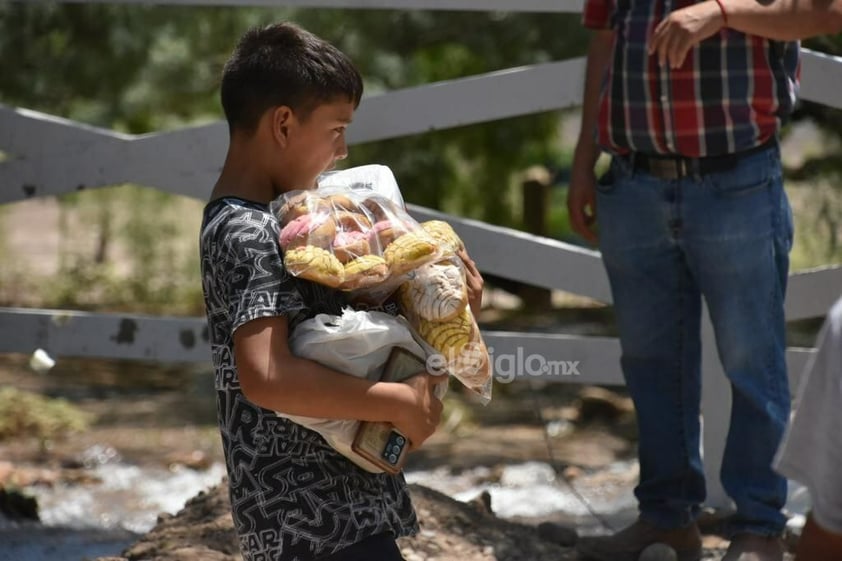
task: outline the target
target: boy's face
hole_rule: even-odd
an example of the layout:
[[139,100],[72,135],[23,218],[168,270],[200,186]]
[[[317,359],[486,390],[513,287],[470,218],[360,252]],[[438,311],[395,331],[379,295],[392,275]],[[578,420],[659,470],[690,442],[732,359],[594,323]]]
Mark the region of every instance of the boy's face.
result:
[[294,113],[291,119],[283,165],[283,173],[289,177],[292,189],[307,189],[316,187],[316,179],[323,172],[333,168],[336,162],[347,157],[348,152],[345,137],[345,130],[351,122],[354,111],[354,104],[345,100],[338,100],[319,105],[300,120]]

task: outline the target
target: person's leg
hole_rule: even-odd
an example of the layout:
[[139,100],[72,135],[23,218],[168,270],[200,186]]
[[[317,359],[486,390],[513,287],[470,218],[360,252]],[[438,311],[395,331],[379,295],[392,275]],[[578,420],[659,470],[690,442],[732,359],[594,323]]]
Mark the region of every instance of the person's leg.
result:
[[597,204],[600,246],[611,286],[616,321],[622,349],[621,364],[629,392],[635,404],[639,430],[640,480],[635,492],[639,502],[640,521],[611,537],[582,539],[576,549],[587,558],[617,561],[636,558],[642,549],[654,542],[665,542],[677,548],[681,559],[697,559],[701,550],[698,530],[693,524],[700,504],[706,495],[699,451],[700,350],[699,337],[700,296],[684,262],[682,251],[674,240],[676,201],[672,184],[644,174],[631,174],[625,162],[614,162],[612,180],[600,182]]
[[699,334],[700,298],[697,287],[686,266],[681,248],[675,241],[676,211],[675,185],[640,173],[630,174],[627,165],[616,163],[611,184],[601,183],[598,196],[599,244],[611,285],[617,327],[622,349],[621,365],[630,394],[635,404],[639,428],[640,482],[635,491],[643,518],[663,528],[685,526],[694,520],[698,506],[705,498],[704,477],[699,453],[700,349]]
[[788,270],[788,254],[792,241],[791,213],[782,184],[780,160],[777,147],[744,158],[734,171],[708,175],[700,181],[687,181],[685,239],[688,258],[709,308],[721,362],[732,386],[733,400],[730,425],[721,472],[723,485],[738,509],[732,523],[733,532],[769,536],[780,535],[786,520],[781,512],[786,496],[786,480],[773,470],[772,463],[788,419],[790,403],[785,361],[785,321],[783,304]]

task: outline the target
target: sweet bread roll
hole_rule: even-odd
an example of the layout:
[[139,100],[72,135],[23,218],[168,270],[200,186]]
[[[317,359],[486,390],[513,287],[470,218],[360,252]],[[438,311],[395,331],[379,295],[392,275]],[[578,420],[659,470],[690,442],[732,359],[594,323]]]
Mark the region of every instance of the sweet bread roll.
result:
[[461,382],[471,388],[476,389],[482,388],[490,379],[491,375],[491,361],[486,347],[481,341],[468,343],[450,364],[449,367],[453,375],[458,377]]
[[435,255],[438,249],[435,244],[414,233],[407,233],[396,238],[392,243],[388,244],[383,252],[384,257],[392,274],[402,274],[417,268],[422,265]]
[[365,232],[369,231],[372,225],[371,222],[365,214],[359,212],[345,211],[340,210],[334,213],[333,216],[339,229],[346,232],[354,231]]
[[340,262],[344,264],[358,257],[366,255],[370,253],[369,237],[366,233],[358,231],[348,231],[337,233],[333,239],[332,248],[334,254]]
[[380,221],[387,220],[401,212],[397,205],[391,200],[386,197],[378,196],[373,196],[364,200],[361,205],[370,215],[373,219],[375,223]]
[[284,226],[280,233],[280,245],[284,250],[305,245],[311,245],[323,248],[329,247],[336,233],[336,224],[327,214],[312,214],[308,213],[300,216]]
[[344,267],[330,251],[310,245],[306,245],[286,250],[283,256],[286,269],[295,276],[313,281],[332,288],[338,288],[344,280]]
[[448,222],[440,220],[431,220],[420,224],[425,231],[429,234],[448,252],[456,252],[464,249],[464,244]]
[[344,265],[344,281],[342,285],[342,289],[353,289],[370,287],[383,282],[389,275],[389,269],[384,259],[378,255],[361,255]]
[[422,319],[419,323],[418,330],[423,339],[444,356],[448,363],[456,359],[459,354],[471,340],[473,332],[473,320],[469,311],[466,307],[461,313],[451,320],[444,322],[436,322]]
[[370,238],[369,243],[372,248],[378,248],[382,251],[397,238],[410,231],[401,224],[387,219],[375,223],[372,227],[369,233]]
[[401,285],[400,290],[401,301],[405,309],[416,314],[423,319],[433,321],[446,321],[452,319],[465,309],[468,303],[466,286],[459,267],[449,263],[441,263],[428,265],[420,268],[412,279]]
[[301,216],[311,213],[320,213],[325,212],[329,209],[321,197],[310,192],[305,191],[291,196],[288,199],[281,207],[277,214],[280,223],[282,227],[293,221]]
[[361,212],[360,206],[349,197],[349,196],[341,194],[335,194],[333,195],[329,195],[324,198],[324,202],[336,211],[344,211]]

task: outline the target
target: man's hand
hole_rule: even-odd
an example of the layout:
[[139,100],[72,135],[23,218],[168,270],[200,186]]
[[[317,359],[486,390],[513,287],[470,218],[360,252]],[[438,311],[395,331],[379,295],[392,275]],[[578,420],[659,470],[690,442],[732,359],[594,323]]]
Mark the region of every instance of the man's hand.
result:
[[412,450],[419,448],[427,438],[433,434],[440,420],[443,407],[442,403],[435,395],[435,388],[438,383],[445,383],[447,378],[422,372],[413,376],[402,383],[411,393],[408,399],[407,407],[402,408],[401,417],[392,421],[396,428],[408,438]]
[[668,63],[673,68],[678,68],[682,66],[689,50],[705,39],[715,34],[724,26],[724,20],[722,12],[716,0],[707,1],[689,6],[671,13],[659,23],[654,32],[648,50],[650,55],[657,54],[659,62],[662,66]]
[[469,256],[466,250],[463,248],[456,254],[465,265],[468,300],[470,308],[475,318],[481,310],[482,296],[484,281],[475,263]]
[[596,243],[597,237],[594,228],[596,221],[596,196],[595,192],[596,178],[592,168],[586,168],[581,165],[574,163],[567,198],[567,206],[572,228],[577,233],[591,243]]

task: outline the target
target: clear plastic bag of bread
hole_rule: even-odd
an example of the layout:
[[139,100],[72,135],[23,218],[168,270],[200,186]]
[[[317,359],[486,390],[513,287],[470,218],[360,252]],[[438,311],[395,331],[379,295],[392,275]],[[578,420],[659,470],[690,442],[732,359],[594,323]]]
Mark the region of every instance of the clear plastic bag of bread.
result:
[[465,266],[455,252],[464,247],[461,241],[449,225],[442,221],[431,221],[420,224],[448,251],[444,258],[419,268],[413,273],[412,277],[400,286],[398,296],[401,311],[420,338],[428,354],[428,367],[445,370],[480,397],[483,403],[490,401],[492,389],[491,362],[488,351],[468,302]]
[[405,211],[386,197],[371,192],[365,193],[337,186],[325,189],[288,192],[274,201],[271,206],[281,225],[280,240],[286,268],[292,274],[330,287],[348,291],[352,302],[360,301],[377,306],[391,295],[413,270],[437,259],[443,254],[440,244]]

